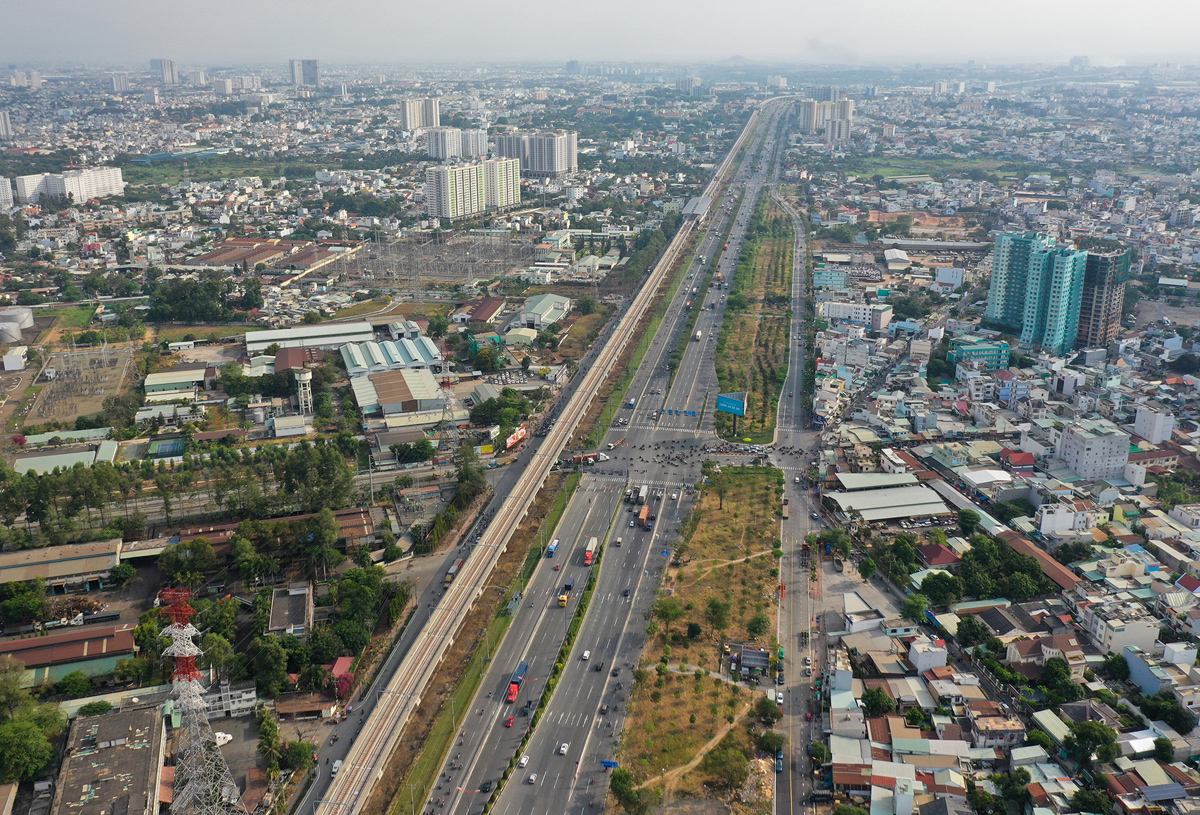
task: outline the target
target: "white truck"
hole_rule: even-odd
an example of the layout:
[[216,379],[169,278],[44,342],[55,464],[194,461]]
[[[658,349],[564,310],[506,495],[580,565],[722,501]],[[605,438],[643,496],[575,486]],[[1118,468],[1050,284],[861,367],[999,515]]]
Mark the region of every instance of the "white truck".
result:
[[702,332],[698,330],[695,334],[694,339],[694,341],[698,341],[697,342],[701,341],[702,337]]

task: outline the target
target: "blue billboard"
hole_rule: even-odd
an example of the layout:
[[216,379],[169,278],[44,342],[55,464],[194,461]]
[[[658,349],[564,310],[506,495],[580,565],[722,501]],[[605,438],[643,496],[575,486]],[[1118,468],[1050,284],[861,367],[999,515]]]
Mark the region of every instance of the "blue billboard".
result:
[[728,413],[738,416],[746,416],[747,392],[734,392],[736,393],[718,394],[716,410]]

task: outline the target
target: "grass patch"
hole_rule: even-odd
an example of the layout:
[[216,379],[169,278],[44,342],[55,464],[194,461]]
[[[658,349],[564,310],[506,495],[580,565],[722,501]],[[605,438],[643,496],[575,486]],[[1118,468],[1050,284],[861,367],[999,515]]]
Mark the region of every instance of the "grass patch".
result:
[[93,305],[86,304],[82,305],[76,305],[34,310],[35,316],[53,316],[57,318],[54,327],[58,329],[85,328],[90,326],[97,307]]
[[612,316],[616,309],[615,305],[608,303],[601,303],[593,313],[578,318],[571,326],[566,337],[560,344],[558,352],[561,357],[579,360],[584,356],[599,336],[601,330]]
[[[664,577],[663,587],[685,612],[665,636],[660,623],[652,623],[629,705],[629,717],[620,749],[623,766],[630,768],[640,784],[669,769],[688,764],[734,718],[735,723],[747,703],[756,701],[754,688],[731,683],[720,675],[723,642],[753,640],[747,629],[756,616],[766,614],[771,632],[775,627],[775,591],[778,581],[777,562],[772,552],[778,545],[779,516],[784,474],[773,467],[725,468],[724,509],[714,483],[705,484],[683,528],[683,539]],[[703,786],[709,779],[702,764],[677,781],[676,793],[688,791],[706,798]],[[709,602],[728,603],[724,621],[709,614]],[[683,636],[690,622],[700,626],[702,634],[692,641]],[[771,633],[758,637],[760,644],[775,647]],[[733,738],[743,740],[746,729],[735,725]]]
[[204,339],[212,341],[253,332],[264,329],[258,327],[239,325],[201,325],[197,326],[169,326],[155,329],[155,338],[157,342],[173,342],[184,341],[190,336],[195,339]]
[[749,237],[731,282],[726,312],[716,350],[716,371],[721,392],[748,391],[747,415],[742,418],[734,435],[732,415],[718,413],[715,418],[717,433],[724,438],[749,438],[754,443],[768,443],[773,439],[778,402],[788,370],[792,273],[795,236],[791,218],[763,191],[748,229]]
[[390,301],[386,298],[377,298],[372,300],[362,301],[337,311],[333,319],[344,319],[354,317],[379,311],[385,308]]

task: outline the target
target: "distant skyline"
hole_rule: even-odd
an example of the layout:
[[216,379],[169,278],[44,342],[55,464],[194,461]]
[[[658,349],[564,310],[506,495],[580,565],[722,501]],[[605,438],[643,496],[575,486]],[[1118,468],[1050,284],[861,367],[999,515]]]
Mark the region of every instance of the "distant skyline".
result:
[[164,56],[185,65],[248,64],[314,57],[326,65],[580,61],[719,62],[737,54],[754,61],[880,65],[977,61],[987,63],[1064,62],[1074,55],[1087,55],[1097,64],[1176,62],[1199,64],[1200,3],[1190,0],[1151,0],[1138,4],[1105,0],[1013,0],[1004,3],[930,0],[915,5],[886,0],[817,3],[788,0],[695,0],[687,3],[662,0],[614,0],[592,4],[532,0],[508,4],[487,0],[461,0],[452,4],[342,0],[336,3],[313,0],[216,0],[200,5],[183,5],[152,0],[110,0],[104,3],[57,0],[29,3],[8,0],[1,5],[0,63],[129,64]]

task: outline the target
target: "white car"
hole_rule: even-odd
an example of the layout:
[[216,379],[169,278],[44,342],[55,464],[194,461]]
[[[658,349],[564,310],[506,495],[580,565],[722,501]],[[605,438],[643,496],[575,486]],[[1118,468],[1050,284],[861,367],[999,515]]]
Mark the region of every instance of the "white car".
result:
[[531,773],[527,779],[527,783],[531,785],[536,783],[537,779],[537,773]]
[[565,755],[569,748],[569,743],[563,742],[558,751],[560,755]]
[[581,657],[582,661],[588,661],[590,658],[590,650],[585,650]]
[[523,755],[518,764],[519,768],[523,768],[527,766],[530,760],[528,755]]
[[784,696],[782,692],[776,692],[776,700],[777,704],[782,705],[784,704]]

